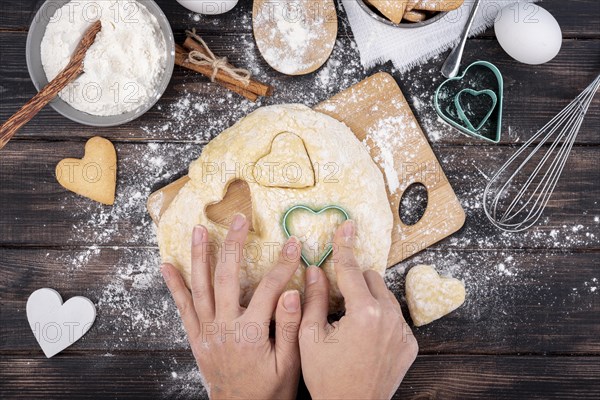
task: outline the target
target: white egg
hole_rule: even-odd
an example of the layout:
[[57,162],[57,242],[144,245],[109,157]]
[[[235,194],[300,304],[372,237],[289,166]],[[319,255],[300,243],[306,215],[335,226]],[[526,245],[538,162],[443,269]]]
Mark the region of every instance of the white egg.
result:
[[513,58],[523,63],[535,65],[545,63],[553,59],[558,53],[562,44],[562,33],[559,25],[555,18],[546,10],[534,4],[528,3],[514,3],[503,8],[499,13],[495,21],[495,31],[497,39],[504,50]]
[[213,15],[225,13],[231,10],[238,2],[238,0],[177,0],[181,5],[194,12],[202,14]]

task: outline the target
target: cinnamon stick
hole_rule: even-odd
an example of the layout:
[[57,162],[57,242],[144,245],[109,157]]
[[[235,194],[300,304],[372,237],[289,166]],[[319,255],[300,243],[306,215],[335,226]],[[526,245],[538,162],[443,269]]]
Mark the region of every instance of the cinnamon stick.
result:
[[[182,47],[176,44],[175,64],[202,74],[210,78],[212,74],[212,68],[208,66],[201,66],[193,64],[187,61],[188,55]],[[227,89],[239,94],[244,97],[255,103],[259,96],[255,93],[243,87],[242,86],[219,80],[217,76],[216,82]]]
[[245,89],[242,87],[230,84],[225,82],[221,82],[217,81],[217,83],[226,88],[232,91],[237,93],[242,96],[253,102],[256,102],[259,96],[257,94]]
[[4,123],[0,127],[0,149],[2,149],[21,127],[28,122],[51,101],[71,82],[81,75],[83,71],[83,62],[86,55],[87,51],[95,41],[96,35],[102,30],[102,25],[100,21],[96,21],[93,25],[89,27],[75,49],[66,67],[51,81]]
[[[272,86],[262,83],[253,79],[251,79],[249,84],[243,88],[246,89],[261,96],[271,96],[273,92]],[[202,53],[206,55],[206,52],[203,46],[191,37],[187,37],[183,45],[184,48],[190,51],[194,50]],[[216,79],[227,82],[231,83],[237,86],[243,85],[242,83],[222,71],[218,71]],[[212,74],[212,68],[208,67],[209,74]]]

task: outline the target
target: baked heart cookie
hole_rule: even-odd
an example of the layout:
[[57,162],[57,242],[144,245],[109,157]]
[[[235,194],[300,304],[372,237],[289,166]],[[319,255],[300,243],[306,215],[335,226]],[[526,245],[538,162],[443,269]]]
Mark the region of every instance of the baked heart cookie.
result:
[[66,189],[83,196],[106,205],[114,205],[116,186],[117,157],[115,149],[112,143],[106,139],[99,137],[94,137],[89,139],[85,146],[85,153],[82,159],[69,158],[61,160],[56,167],[56,177],[58,182]]
[[415,326],[420,326],[425,325],[446,315],[458,308],[464,303],[466,293],[464,285],[460,280],[453,278],[441,277],[432,266],[426,265],[419,265],[412,268],[408,273],[406,278],[405,291],[407,301],[411,317]]

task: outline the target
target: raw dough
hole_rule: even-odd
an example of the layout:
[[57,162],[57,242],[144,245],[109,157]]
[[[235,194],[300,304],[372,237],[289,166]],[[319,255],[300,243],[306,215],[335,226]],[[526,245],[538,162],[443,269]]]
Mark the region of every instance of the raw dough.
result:
[[303,142],[299,136],[289,132],[285,132],[276,136],[272,143],[270,152],[258,161],[253,171],[254,178],[260,185],[270,187],[293,188],[302,188],[314,186],[314,173],[311,162]]
[[416,326],[422,326],[440,318],[460,307],[465,302],[465,288],[462,282],[454,278],[440,277],[434,268],[428,265],[419,265],[412,268],[407,274],[405,287],[406,297],[411,317]]
[[303,249],[302,253],[304,257],[310,265],[317,265],[327,250],[331,248],[331,241],[337,228],[345,219],[342,213],[336,210],[326,209],[324,211],[316,213],[302,209],[296,209],[289,214],[287,218],[287,225],[293,229],[288,233],[297,237],[303,244]]
[[113,145],[109,140],[99,137],[94,137],[89,139],[85,146],[85,153],[82,159],[67,158],[60,161],[55,170],[57,181],[65,188],[75,193],[107,205],[114,205],[116,186],[117,164],[117,157],[115,149]]
[[[190,248],[192,229],[198,223],[207,227],[215,244],[222,243],[228,228],[215,223],[207,218],[205,211],[207,205],[221,201],[229,183],[236,179],[246,180],[250,188],[253,208],[252,219],[254,231],[250,233],[240,273],[242,306],[248,304],[257,285],[274,264],[286,239],[281,222],[283,214],[294,205],[301,204],[317,209],[333,204],[343,207],[358,226],[355,252],[359,265],[364,269],[373,269],[382,274],[386,268],[390,248],[393,219],[382,174],[364,147],[345,124],[301,105],[282,105],[260,108],[219,135],[205,147],[200,158],[191,164],[189,174],[191,179],[178,194],[161,218],[158,228],[159,245],[163,261],[174,264],[183,274],[186,284],[190,285],[191,260]],[[315,186],[299,189],[262,186],[253,179],[251,166],[270,151],[274,139],[283,132],[291,132],[302,140],[315,174]],[[343,304],[330,258],[322,266],[331,284],[330,311],[342,309]],[[302,263],[288,286],[303,293],[305,268]]]

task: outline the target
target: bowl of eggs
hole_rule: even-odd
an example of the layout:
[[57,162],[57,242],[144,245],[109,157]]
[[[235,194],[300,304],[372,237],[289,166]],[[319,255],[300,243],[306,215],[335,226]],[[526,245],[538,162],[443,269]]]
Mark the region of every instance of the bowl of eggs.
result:
[[387,25],[400,28],[417,28],[429,25],[438,21],[444,18],[448,12],[458,9],[464,2],[464,0],[445,0],[441,1],[423,0],[399,0],[395,1],[383,0],[356,0],[363,11],[376,20]]

